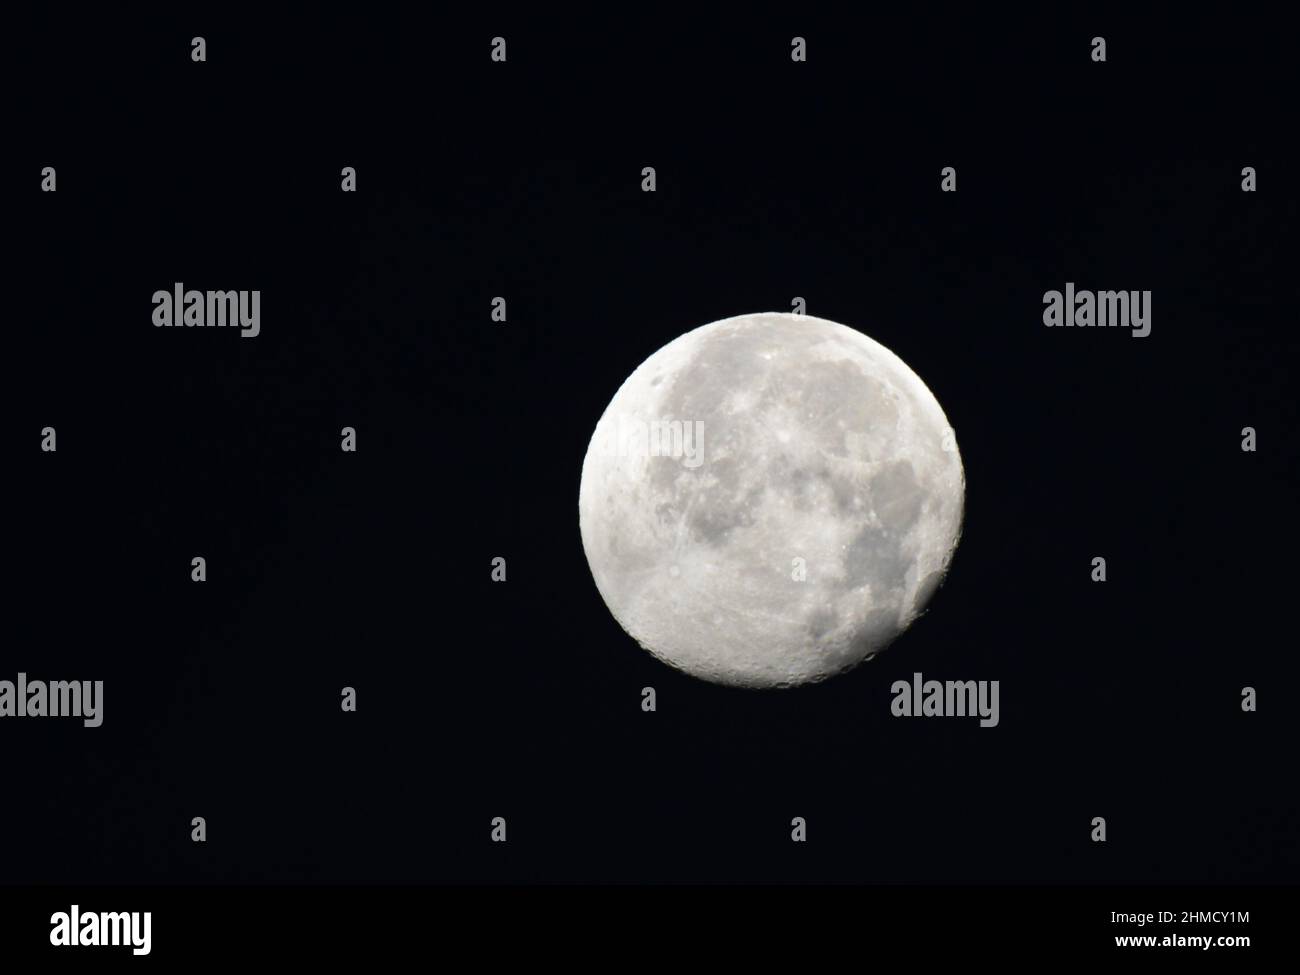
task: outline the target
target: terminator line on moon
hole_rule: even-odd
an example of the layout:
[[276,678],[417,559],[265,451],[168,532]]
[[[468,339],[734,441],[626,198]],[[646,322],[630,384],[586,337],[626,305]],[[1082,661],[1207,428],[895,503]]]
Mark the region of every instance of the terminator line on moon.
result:
[[598,423],[583,464],[579,501],[581,539],[598,591],[622,628],[655,657],[689,674],[715,683],[752,688],[792,687],[837,675],[884,649],[920,614],[945,575],[961,533],[965,477],[951,426],[931,391],[905,363],[882,345],[844,325],[805,315],[763,313],[723,319],[685,333],[648,357],[620,387]]

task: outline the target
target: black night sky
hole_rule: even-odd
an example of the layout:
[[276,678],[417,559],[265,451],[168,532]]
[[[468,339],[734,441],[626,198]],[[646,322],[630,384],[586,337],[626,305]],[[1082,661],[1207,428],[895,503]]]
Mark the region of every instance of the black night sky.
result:
[[[1295,167],[1283,43],[1248,23],[995,23],[979,18],[874,21],[674,19],[651,8],[602,18],[258,19],[114,17],[23,34],[24,85],[4,161],[11,234],[6,473],[10,575],[0,677],[105,680],[104,727],[37,719],[1,723],[3,881],[18,883],[733,881],[1195,883],[1295,881],[1300,864],[1294,628],[1296,452]],[[947,581],[923,618],[882,656],[823,685],[777,693],[718,688],[670,670],[637,647],[606,610],[585,563],[577,522],[578,473],[595,422],[622,380],[650,353],[690,328],[744,312],[787,310],[798,295],[812,314],[856,327],[899,354],[931,387],[957,431],[967,478],[965,530]],[[150,295],[180,281],[188,288],[262,290],[262,333],[152,328]],[[1152,334],[1042,327],[1042,294],[1069,281],[1082,288],[1152,290]],[[928,678],[1000,680],[1001,724],[891,717],[890,683],[919,671]],[[790,843],[790,817],[807,818],[810,843]],[[1108,63],[1089,61],[1091,35],[1108,37]],[[206,35],[209,62],[190,63],[191,35]],[[493,35],[508,37],[508,63],[488,61]],[[487,841],[496,815],[509,819],[509,843]],[[808,37],[809,62],[789,60],[793,35]],[[44,165],[57,166],[58,192],[38,192]],[[358,192],[339,192],[341,167],[357,167]],[[192,556],[207,557],[209,582],[190,582]],[[508,558],[508,583],[490,582],[490,559]],[[358,688],[358,712],[339,711],[342,686]],[[339,451],[340,427],[357,428],[357,453]],[[57,427],[57,454],[37,450],[45,425]],[[958,193],[939,192],[939,172],[956,166]],[[190,843],[191,817],[207,818],[208,842]],[[1089,841],[1092,817],[1107,817],[1108,842]],[[488,320],[496,295],[508,299],[508,324]],[[1259,712],[1241,712],[1244,685],[1258,688]],[[641,167],[656,167],[658,191],[640,192]],[[1109,562],[1104,586],[1088,579],[1095,555]],[[1258,430],[1258,452],[1240,450],[1242,426]],[[1240,191],[1245,165],[1257,168],[1258,192]],[[657,688],[658,712],[640,710],[645,685]]]

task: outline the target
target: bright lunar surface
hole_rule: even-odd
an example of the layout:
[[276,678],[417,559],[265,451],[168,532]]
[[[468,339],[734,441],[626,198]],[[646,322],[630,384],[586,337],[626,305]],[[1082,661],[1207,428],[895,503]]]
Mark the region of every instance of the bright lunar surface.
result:
[[584,549],[599,592],[621,626],[651,654],[678,669],[712,682],[754,688],[786,687],[817,681],[846,670],[879,652],[914,621],[942,581],[961,532],[965,477],[952,429],[934,395],[905,363],[879,343],[844,325],[804,315],[765,313],[729,318],[689,331],[654,353],[624,381],[598,423],[583,464],[579,501],[580,527]]

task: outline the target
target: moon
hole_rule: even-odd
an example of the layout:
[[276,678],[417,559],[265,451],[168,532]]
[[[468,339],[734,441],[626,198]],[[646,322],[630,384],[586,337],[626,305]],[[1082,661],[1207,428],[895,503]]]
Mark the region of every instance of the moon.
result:
[[728,318],[688,331],[651,355],[621,385],[598,422],[584,459],[579,494],[579,523],[584,550],[600,596],[623,629],[654,657],[690,675],[718,684],[758,689],[795,687],[842,673],[883,650],[917,618],[943,581],[960,536],[964,507],[965,475],[952,428],[933,393],[903,361],[881,344],[845,325],[801,314],[761,313]]

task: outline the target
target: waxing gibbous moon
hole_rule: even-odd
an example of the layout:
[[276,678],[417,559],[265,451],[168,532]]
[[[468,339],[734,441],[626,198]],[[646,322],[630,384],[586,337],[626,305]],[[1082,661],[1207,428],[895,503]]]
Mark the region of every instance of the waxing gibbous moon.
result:
[[597,424],[584,461],[579,496],[580,531],[588,562],[601,597],[624,630],[659,660],[706,681],[751,688],[791,687],[841,673],[882,650],[912,623],[941,583],[961,534],[965,478],[953,431],[932,392],[902,360],[877,342],[844,325],[805,315],[766,313],[727,318],[687,332],[648,357],[620,387]]

